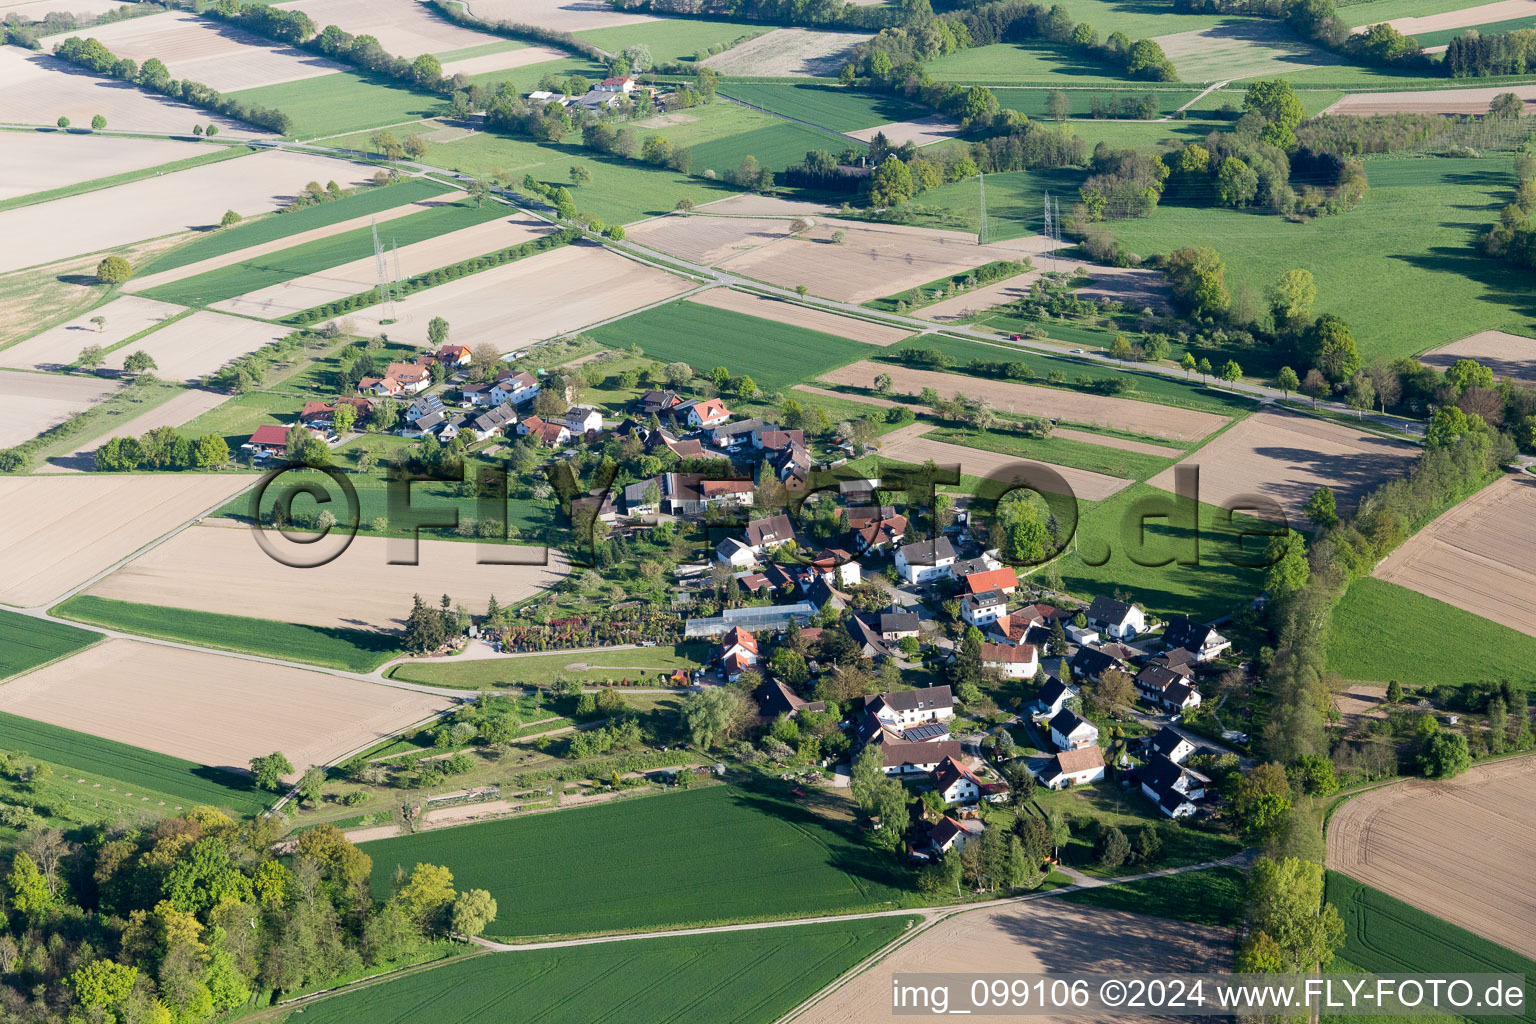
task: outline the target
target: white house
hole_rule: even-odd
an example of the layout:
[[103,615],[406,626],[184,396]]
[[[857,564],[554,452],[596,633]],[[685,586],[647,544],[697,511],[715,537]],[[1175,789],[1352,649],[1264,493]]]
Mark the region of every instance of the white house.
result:
[[740,678],[742,674],[756,666],[760,661],[758,646],[754,636],[740,627],[734,627],[723,636],[717,649],[716,657],[720,664],[722,673],[729,682],[733,682]]
[[1150,755],[1163,757],[1177,764],[1182,764],[1196,749],[1194,744],[1171,728],[1166,726],[1146,741],[1146,748]]
[[811,564],[812,569],[827,581],[828,585],[837,588],[857,586],[862,580],[860,564],[851,554],[840,549],[826,549],[818,554]]
[[882,693],[876,696],[864,698],[866,710],[881,722],[901,729],[927,722],[948,722],[954,718],[954,701],[950,686],[943,685],[928,688]]
[[1136,688],[1148,701],[1170,711],[1184,711],[1200,705],[1201,693],[1187,676],[1170,668],[1154,664],[1143,668],[1135,678]]
[[909,741],[888,739],[876,745],[882,756],[882,766],[885,774],[900,777],[930,774],[946,759],[959,760],[965,756],[959,741]]
[[727,537],[716,546],[715,561],[727,564],[736,569],[747,569],[756,563],[756,556],[750,547],[738,538]]
[[731,414],[721,399],[713,398],[705,401],[692,403],[687,409],[687,422],[691,425],[697,427],[714,427],[729,420]]
[[461,405],[468,407],[489,407],[491,403],[491,393],[494,386],[486,383],[465,384],[461,389]]
[[567,410],[563,422],[572,433],[578,435],[601,430],[603,425],[602,413],[597,409],[586,406],[573,406]]
[[1038,715],[1051,719],[1064,708],[1069,700],[1080,695],[1077,689],[1060,679],[1052,676],[1041,688],[1035,703]]
[[956,559],[956,554],[948,539],[942,537],[935,540],[907,543],[896,550],[895,565],[901,579],[910,584],[926,583],[949,575],[950,569]]
[[783,513],[749,522],[745,529],[746,544],[758,553],[773,550],[794,540],[794,529],[789,517]]
[[1112,638],[1123,640],[1133,638],[1146,630],[1146,620],[1144,612],[1135,605],[1100,596],[1095,598],[1085,613],[1090,625],[1095,626]]
[[524,371],[502,377],[497,380],[490,393],[490,403],[495,407],[510,401],[514,404],[522,404],[532,400],[539,392],[540,386],[536,378],[531,374]]
[[968,624],[983,630],[1007,615],[1007,597],[1002,591],[994,589],[980,594],[966,594],[961,601],[961,618]]
[[1050,789],[1056,790],[1071,785],[1088,784],[1102,780],[1105,776],[1105,766],[1101,750],[1097,745],[1073,750],[1065,750],[1045,760],[1038,771],[1033,763],[1028,767],[1041,784]]
[[1032,678],[1037,672],[1039,665],[1038,649],[1032,644],[1013,645],[1009,644],[983,643],[981,647],[981,662],[983,667],[1000,671],[1005,677],[1024,679]]
[[1218,658],[1231,648],[1232,642],[1211,626],[1195,623],[1185,616],[1177,616],[1170,619],[1163,633],[1163,640],[1168,650],[1183,649],[1192,653],[1197,662],[1206,662]]
[[947,854],[951,849],[962,849],[967,842],[978,837],[983,833],[985,826],[980,820],[970,819],[960,821],[946,816],[929,831],[930,850],[937,855]]
[[974,803],[979,800],[983,791],[983,782],[959,761],[946,757],[934,772],[936,790],[947,804]]
[[406,423],[414,424],[419,420],[434,413],[443,414],[445,405],[437,395],[426,395],[418,398],[411,402],[405,412],[403,417]]
[[1203,798],[1210,778],[1160,755],[1154,755],[1140,771],[1141,789],[1169,817],[1186,817],[1196,812],[1195,802]]
[[1069,709],[1063,708],[1050,720],[1050,732],[1052,741],[1062,750],[1075,750],[1098,745],[1099,735],[1098,729]]

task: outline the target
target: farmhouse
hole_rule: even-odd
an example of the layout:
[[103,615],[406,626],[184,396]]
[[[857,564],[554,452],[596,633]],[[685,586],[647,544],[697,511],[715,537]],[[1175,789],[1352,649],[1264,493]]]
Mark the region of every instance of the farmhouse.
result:
[[468,407],[487,407],[491,405],[491,393],[493,385],[486,383],[465,384],[461,389],[461,405]]
[[643,393],[638,401],[638,410],[641,416],[646,417],[653,415],[660,417],[666,416],[679,406],[683,405],[685,400],[675,392],[671,390],[650,390]]
[[797,429],[787,430],[766,424],[753,431],[752,443],[758,450],[773,451],[781,451],[793,445],[805,446],[804,431]]
[[950,759],[958,761],[965,756],[960,742],[950,740],[926,742],[920,741],[887,740],[877,744],[881,754],[883,769],[886,775],[908,776],[932,773],[944,760]]
[[949,571],[956,558],[956,554],[949,540],[941,537],[937,539],[906,544],[897,549],[895,565],[900,577],[909,584],[926,583],[949,575]]
[[756,556],[750,547],[740,539],[732,537],[724,538],[715,548],[715,561],[726,564],[737,569],[747,569],[756,563]]
[[1071,659],[1070,670],[1074,677],[1096,680],[1103,672],[1113,669],[1124,669],[1128,660],[1135,652],[1119,645],[1106,645],[1102,648],[1080,646]]
[[347,405],[354,409],[356,421],[360,422],[373,413],[374,404],[364,397],[343,396],[330,403],[315,401],[306,401],[298,420],[305,425],[316,428],[328,429],[333,426],[335,413],[340,406]]
[[1095,598],[1086,611],[1086,616],[1090,624],[1112,638],[1120,640],[1131,639],[1146,629],[1145,613],[1136,605],[1100,596]]
[[1099,734],[1098,729],[1069,709],[1063,708],[1050,721],[1050,735],[1053,742],[1062,750],[1074,750],[1098,746]]
[[860,565],[849,552],[831,547],[820,552],[812,560],[811,567],[828,585],[835,588],[857,586],[862,578]]
[[1039,666],[1038,648],[1031,644],[1016,645],[989,643],[982,643],[981,648],[981,663],[984,668],[995,670],[1009,678],[1029,679],[1035,675]]
[[889,692],[863,698],[865,711],[884,724],[904,730],[912,726],[933,722],[948,722],[954,717],[954,702],[950,686],[943,685],[921,689]]
[[1186,616],[1175,616],[1169,620],[1163,634],[1163,641],[1168,650],[1180,649],[1190,651],[1198,662],[1205,662],[1216,659],[1232,647],[1232,642],[1210,626],[1193,622]]
[[259,427],[241,448],[257,459],[286,455],[288,433],[290,428],[276,425],[264,425]]
[[403,387],[398,380],[388,376],[382,377],[374,377],[370,376],[361,378],[357,387],[360,393],[374,394],[383,397],[392,397],[400,395],[403,391]]
[[1187,817],[1196,812],[1195,801],[1202,799],[1210,778],[1161,755],[1154,755],[1140,771],[1141,789],[1167,815],[1174,818]]
[[711,443],[718,447],[725,448],[749,441],[751,436],[763,429],[765,423],[757,417],[723,424],[710,430],[709,435]]
[[710,507],[749,506],[754,502],[754,485],[748,480],[710,480],[703,474],[666,473],[660,478],[661,510],[676,515],[700,514]]
[[1027,766],[1041,784],[1050,789],[1057,790],[1072,785],[1088,784],[1102,780],[1105,775],[1105,766],[1101,749],[1095,745],[1082,748],[1062,751],[1051,757],[1033,759]]

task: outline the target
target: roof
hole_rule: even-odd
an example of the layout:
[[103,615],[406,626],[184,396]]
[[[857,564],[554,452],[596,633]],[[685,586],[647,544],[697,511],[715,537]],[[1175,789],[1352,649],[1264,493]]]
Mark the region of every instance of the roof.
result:
[[1198,690],[1184,682],[1180,681],[1169,686],[1163,691],[1162,698],[1166,702],[1182,706],[1192,694],[1198,696]]
[[806,701],[798,696],[783,683],[775,679],[767,679],[754,693],[762,713],[766,717],[775,717],[780,714],[793,714],[803,709],[817,712],[825,710],[825,703],[820,701]]
[[977,594],[968,594],[963,599],[972,609],[986,609],[999,606],[1006,606],[1007,600],[1006,595],[1000,590],[992,590]]
[[950,731],[948,726],[942,723],[934,722],[927,722],[902,730],[902,738],[913,742],[928,742],[947,737]]
[[705,453],[702,444],[697,440],[683,440],[668,444],[669,449],[680,458],[700,457]]
[[484,433],[496,430],[516,421],[516,414],[508,405],[502,405],[475,416],[470,425],[478,432]]
[[1088,675],[1096,675],[1110,669],[1121,667],[1125,663],[1118,657],[1106,651],[1081,645],[1071,660],[1072,665]]
[[1171,758],[1171,751],[1175,750],[1180,744],[1188,742],[1184,737],[1168,726],[1164,726],[1148,740],[1148,748],[1160,756]]
[[1163,641],[1168,647],[1192,650],[1198,650],[1209,644],[1215,646],[1226,643],[1227,639],[1210,625],[1195,623],[1186,616],[1174,616],[1169,621],[1163,635]]
[[941,561],[954,560],[955,551],[947,538],[940,537],[934,540],[922,541],[905,544],[899,550],[905,562],[910,565],[936,565]]
[[1086,616],[1090,622],[1120,623],[1129,615],[1132,606],[1124,602],[1101,596],[1095,598],[1086,611]]
[[908,612],[893,612],[881,613],[879,620],[879,628],[882,633],[918,631],[919,627],[919,617],[916,613]]
[[1032,645],[1026,644],[1017,646],[1008,644],[985,643],[981,644],[981,659],[983,663],[1029,664],[1038,661],[1038,650]]
[[959,761],[947,756],[937,767],[934,772],[935,783],[942,793],[955,783],[963,779],[967,779],[974,783],[979,789],[982,784],[979,778]]
[[964,579],[970,594],[978,594],[994,590],[1003,590],[1016,588],[1018,584],[1017,577],[1013,569],[1009,567],[969,574]]
[[1185,677],[1179,673],[1161,665],[1148,665],[1137,674],[1135,681],[1138,686],[1163,692],[1176,683],[1182,683]]
[[753,554],[751,548],[740,539],[733,537],[726,537],[715,548],[717,554],[721,559],[729,561],[738,552],[745,552],[749,555]]
[[963,835],[967,836],[979,834],[983,831],[985,826],[979,821],[972,821],[960,822],[946,815],[943,819],[930,830],[929,835],[930,841],[937,846],[944,846]]
[[882,693],[868,702],[880,701],[897,712],[954,707],[954,700],[949,684],[927,688],[901,691],[894,691]]
[[1049,726],[1051,730],[1065,736],[1069,737],[1081,727],[1086,726],[1097,731],[1097,729],[1070,709],[1063,707],[1050,721]]
[[721,649],[728,649],[734,646],[739,645],[755,653],[759,650],[757,642],[752,634],[741,627],[737,626],[727,631],[721,639]]
[[804,445],[804,438],[803,431],[798,429],[793,430],[773,429],[764,428],[760,437],[760,446],[765,449],[775,450],[788,447],[792,444]]
[[1063,775],[1104,767],[1102,749],[1096,746],[1091,746],[1072,750],[1060,752],[1054,756],[1058,766]]
[[731,414],[720,398],[714,398],[694,404],[692,410],[702,421],[722,417],[727,417]]
[[761,547],[767,544],[776,544],[794,539],[794,530],[788,516],[783,513],[770,517],[751,521],[746,525],[745,533],[747,542],[754,547]]
[[1048,706],[1054,704],[1063,697],[1071,694],[1072,688],[1053,675],[1041,687],[1039,693],[1039,699]]
[[919,742],[893,740],[879,745],[883,764],[887,768],[905,765],[936,764],[947,758],[958,760],[965,756],[959,741]]
[[289,427],[270,425],[259,426],[249,439],[249,443],[256,445],[286,445]]
[[734,437],[744,434],[749,434],[765,426],[764,421],[759,418],[749,418],[737,422],[719,425],[711,429],[711,437],[717,440]]

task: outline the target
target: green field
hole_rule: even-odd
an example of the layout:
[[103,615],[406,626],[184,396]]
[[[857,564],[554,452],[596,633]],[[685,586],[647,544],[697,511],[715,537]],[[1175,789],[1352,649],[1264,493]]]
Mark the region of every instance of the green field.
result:
[[1518,18],[1419,34],[1413,37],[1425,48],[1447,45],[1453,39],[1475,29],[1482,35],[1491,35],[1502,34],[1521,29],[1536,27],[1536,18],[1527,16]]
[[327,75],[244,90],[227,94],[240,102],[279,109],[293,118],[293,138],[308,139],[378,127],[438,115],[447,109],[443,99],[405,86],[386,78],[352,71],[338,71]]
[[848,825],[846,833],[829,829],[822,820],[789,801],[735,787],[715,787],[455,828],[366,843],[364,849],[373,859],[375,893],[387,896],[399,864],[408,869],[420,862],[444,864],[453,872],[457,888],[487,888],[506,910],[487,933],[498,938],[615,932],[806,915],[860,909],[890,909],[913,899],[904,870],[862,845]]
[[942,427],[923,435],[929,438],[963,446],[1114,476],[1139,480],[1148,479],[1172,463],[1173,459],[1112,448],[1068,438],[1052,437],[1043,439],[1029,438],[1003,430],[979,432],[968,428]]
[[851,90],[845,87],[818,83],[778,84],[732,81],[721,87],[721,94],[784,116],[813,123],[836,132],[849,132],[894,122],[915,119],[930,115],[933,111],[895,96]]
[[[550,1024],[591,1024],[595,1021],[666,1022],[670,1024],[770,1024],[900,935],[916,920],[910,916],[704,935],[594,944],[556,950],[497,953],[460,961],[308,1005],[302,1010],[304,1024],[407,1024],[451,1015],[458,1024],[499,1024],[512,1018]],[[515,905],[498,907],[502,915],[518,913]]]
[[1085,22],[1097,29],[1101,41],[1115,30],[1123,32],[1134,40],[1202,29],[1233,20],[1230,15],[1181,13],[1159,0],[1062,0],[1073,22]]
[[[172,269],[362,216],[420,201],[452,191],[451,187],[421,178],[411,178],[390,186],[368,188],[337,200],[285,213],[270,215],[225,229],[209,232],[156,258],[136,270],[140,276]],[[302,183],[293,183],[295,188],[302,187]]]
[[0,679],[26,671],[89,646],[102,638],[100,634],[66,625],[0,610]]
[[[548,686],[560,678],[576,679],[589,686],[609,679],[635,679],[641,675],[652,676],[661,671],[699,668],[709,658],[708,645],[699,640],[691,643],[614,651],[568,652],[457,662],[402,663],[389,672],[391,678],[422,684],[469,689],[489,689],[524,686]],[[594,667],[582,670],[566,667],[576,662]]]
[[[1088,117],[1092,109],[1092,98],[1097,96],[1109,110],[1115,110],[1120,101],[1127,98],[1138,101],[1149,93],[1158,104],[1159,116],[1165,116],[1194,99],[1200,92],[1194,88],[1170,89],[1165,87],[1138,89],[1129,86],[1106,89],[1085,88],[1067,86],[1062,89],[1069,101],[1072,117]],[[1031,118],[1045,120],[1049,115],[1048,99],[1053,90],[1049,88],[1015,88],[994,89],[1002,108],[1020,111]],[[1172,124],[1164,126],[1165,130],[1180,127]]]
[[814,378],[828,370],[879,351],[866,344],[812,330],[681,300],[663,305],[588,332],[602,344],[618,350],[637,343],[649,357],[665,362],[683,360],[705,374],[717,365],[725,365],[733,376],[750,375],[760,389],[774,391]]
[[[1187,827],[1170,827],[1165,817],[1140,791],[1122,792],[1110,783],[1076,787],[1057,791],[1039,790],[1032,803],[1036,814],[1059,814],[1069,822],[1084,817],[1090,818],[1102,826],[1117,826],[1129,834],[1139,826],[1153,825],[1163,828],[1164,845],[1156,866],[1162,868],[1202,864],[1224,859],[1240,851],[1242,845],[1230,836],[1218,835]],[[1097,878],[1140,873],[1144,869],[1128,862],[1111,871],[1099,867],[1094,849],[1096,834],[1092,829],[1082,829],[1074,827],[1073,837],[1061,849],[1063,862]]]
[[309,626],[215,613],[142,604],[78,595],[54,609],[61,616],[136,634],[357,672],[369,672],[399,653],[397,639],[387,634],[358,630]]
[[0,747],[30,755],[64,767],[137,786],[143,786],[191,804],[213,804],[248,814],[263,810],[270,801],[241,776],[117,742],[0,712]]
[[[1327,670],[1350,680],[1381,681],[1395,679],[1407,686],[1425,686],[1453,680],[1465,681],[1511,679],[1525,684],[1536,678],[1536,638],[1398,585],[1366,576],[1352,584],[1334,609],[1328,641]],[[1445,636],[1455,636],[1455,644],[1445,644]],[[1425,630],[1425,623],[1436,623],[1435,630]]]
[[693,149],[693,166],[696,173],[710,168],[721,174],[736,168],[747,155],[753,156],[766,169],[780,171],[805,159],[807,152],[817,150],[840,152],[845,149],[864,150],[865,146],[861,142],[832,135],[818,129],[779,119],[776,123],[746,133],[696,145]]
[[79,182],[44,191],[25,194],[0,201],[0,212],[117,186],[150,177],[158,176],[238,157],[255,151],[249,146],[218,146],[196,156],[101,178]]
[[1060,897],[1065,900],[1105,909],[1138,913],[1218,927],[1235,928],[1241,924],[1246,892],[1245,876],[1240,868],[1223,866],[1175,875],[1169,875],[1072,892]]
[[694,18],[665,18],[651,22],[575,32],[576,38],[613,53],[618,53],[629,46],[642,44],[648,47],[655,63],[667,63],[691,58],[698,52],[732,44],[741,39],[766,33],[771,27],[758,23],[742,23]]
[[1337,908],[1345,925],[1345,943],[1338,956],[1363,971],[1384,974],[1433,973],[1439,977],[1460,973],[1512,973],[1526,976],[1524,1013],[1504,1016],[1468,1016],[1469,1021],[1532,1024],[1536,1019],[1536,962],[1422,911],[1337,872],[1326,873],[1325,899]]
[[[259,256],[141,292],[145,297],[192,307],[201,307],[374,255],[373,227],[362,227],[294,247]],[[496,202],[480,207],[466,199],[391,220],[378,229],[378,237],[384,246],[406,246],[509,215],[510,209]],[[465,253],[467,258],[481,253]]]
[[1422,17],[1480,6],[1488,0],[1369,0],[1369,2],[1340,6],[1338,10],[1339,16],[1346,25],[1352,27],[1376,24],[1404,17]]

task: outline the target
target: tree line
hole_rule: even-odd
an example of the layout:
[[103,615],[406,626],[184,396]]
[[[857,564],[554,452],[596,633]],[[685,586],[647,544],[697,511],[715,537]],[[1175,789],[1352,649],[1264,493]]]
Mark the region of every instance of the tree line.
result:
[[228,445],[221,435],[210,433],[194,437],[182,434],[173,427],[163,426],[139,436],[116,436],[107,440],[94,453],[95,469],[102,471],[127,471],[139,469],[161,470],[166,469],[180,470],[217,468],[228,464],[230,456]]

